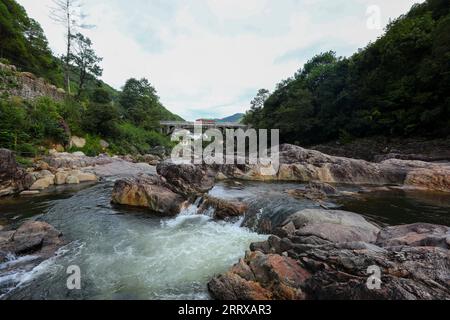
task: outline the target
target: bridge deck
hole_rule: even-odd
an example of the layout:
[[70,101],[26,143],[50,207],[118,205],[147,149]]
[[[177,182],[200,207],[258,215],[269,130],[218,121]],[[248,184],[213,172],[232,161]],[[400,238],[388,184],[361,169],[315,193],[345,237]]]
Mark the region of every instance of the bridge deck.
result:
[[216,128],[214,127],[224,128],[222,127],[229,128],[247,128],[248,126],[243,124],[235,123],[218,122],[216,123],[207,123],[179,121],[161,121],[160,124],[161,126],[170,127],[175,127],[182,128],[199,126]]

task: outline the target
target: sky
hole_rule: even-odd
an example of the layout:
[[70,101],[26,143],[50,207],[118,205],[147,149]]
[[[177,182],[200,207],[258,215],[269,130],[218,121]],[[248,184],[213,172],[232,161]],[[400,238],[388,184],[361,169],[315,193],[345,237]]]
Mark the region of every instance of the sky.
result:
[[[102,80],[119,90],[130,77],[147,78],[157,90],[163,104],[171,111],[188,120],[200,118],[220,118],[248,110],[252,99],[261,87],[273,91],[277,83],[291,76],[314,55],[332,49],[340,56],[348,56],[383,34],[383,29],[389,21],[407,12],[412,5],[421,0],[183,0],[84,0],[84,11],[88,16],[85,22],[96,27],[81,31],[93,40],[95,52],[104,59],[101,64],[104,70]],[[25,8],[30,16],[40,22],[47,36],[51,49],[57,54],[62,54],[65,48],[64,29],[48,17],[53,0],[17,0]]]

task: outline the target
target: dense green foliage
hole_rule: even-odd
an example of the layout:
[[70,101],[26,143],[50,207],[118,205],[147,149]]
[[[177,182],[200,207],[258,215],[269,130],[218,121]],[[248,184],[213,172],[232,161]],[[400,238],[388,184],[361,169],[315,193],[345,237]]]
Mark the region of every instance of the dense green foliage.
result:
[[34,20],[28,17],[23,7],[13,0],[0,0],[0,57],[8,60],[19,68],[49,79],[53,84],[61,83],[63,79],[62,74],[57,59],[54,58],[48,46],[47,40],[40,25]]
[[336,139],[349,140],[355,137],[365,137],[374,135],[395,136],[413,136],[417,135],[435,137],[449,135],[450,129],[450,2],[446,0],[429,0],[424,3],[413,6],[409,13],[390,23],[384,36],[349,58],[336,57],[334,52],[321,53],[313,58],[291,78],[280,83],[275,91],[269,96],[266,91],[261,91],[252,103],[252,108],[246,115],[244,121],[260,128],[278,128],[283,142],[306,144],[320,143]]
[[[27,101],[17,97],[11,97],[6,93],[17,84],[15,72],[0,68],[0,147],[15,150],[17,154],[27,157],[35,156],[56,145],[68,147],[70,135],[83,136],[87,142],[82,151],[89,155],[93,155],[107,151],[124,154],[129,153],[146,153],[156,145],[171,146],[170,139],[157,132],[160,120],[182,120],[177,116],[171,113],[162,105],[156,92],[147,79],[129,79],[120,93],[96,78],[101,75],[100,58],[96,56],[90,40],[81,34],[76,34],[74,38],[74,49],[71,57],[71,87],[76,94],[67,96],[65,101],[55,101],[45,97],[32,101]],[[3,63],[8,62],[16,66],[22,71],[31,72],[60,87],[64,86],[64,74],[61,60],[53,56],[48,46],[47,40],[39,24],[28,17],[24,9],[13,0],[0,0],[0,57]],[[107,140],[110,146],[106,151],[101,145],[101,139]],[[79,151],[73,147],[70,151]]]

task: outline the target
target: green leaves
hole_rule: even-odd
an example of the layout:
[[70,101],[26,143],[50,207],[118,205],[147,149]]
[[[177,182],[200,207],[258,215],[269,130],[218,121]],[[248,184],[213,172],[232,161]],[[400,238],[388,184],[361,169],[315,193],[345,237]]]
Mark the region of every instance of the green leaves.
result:
[[256,127],[281,129],[281,138],[283,142],[298,142],[305,145],[310,145],[337,139],[348,140],[352,137],[362,137],[374,135],[397,136],[422,135],[437,136],[450,134],[450,106],[450,8],[447,0],[429,0],[422,4],[414,6],[409,13],[392,22],[388,27],[385,35],[347,59],[337,57],[333,51],[318,54],[311,59],[291,78],[281,82],[271,96],[265,100],[264,108],[253,108],[246,114],[246,121]]

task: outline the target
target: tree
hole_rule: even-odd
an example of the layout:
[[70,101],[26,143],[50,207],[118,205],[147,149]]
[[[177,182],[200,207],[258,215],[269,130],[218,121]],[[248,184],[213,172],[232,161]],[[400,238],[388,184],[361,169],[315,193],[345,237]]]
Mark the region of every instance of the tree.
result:
[[67,92],[70,94],[70,65],[72,53],[72,46],[73,36],[78,28],[85,29],[93,27],[82,22],[86,17],[82,10],[83,5],[82,0],[53,0],[54,7],[51,8],[50,17],[53,21],[62,25],[66,30],[66,53],[63,58],[64,62],[65,82]]
[[127,81],[120,96],[119,101],[124,110],[124,116],[136,125],[148,129],[156,129],[159,125],[158,121],[162,118],[160,112],[164,109],[160,103],[159,98],[155,89],[146,78],[139,80],[132,78]]
[[280,139],[284,142],[297,142],[307,145],[316,144],[338,139],[347,140],[352,137],[367,137],[376,135],[391,136],[415,136],[444,137],[450,134],[450,91],[448,85],[450,77],[450,7],[447,0],[429,0],[413,6],[410,12],[393,21],[387,26],[385,34],[348,58],[337,57],[333,51],[318,54],[308,61],[293,77],[281,82],[265,102],[263,108],[255,107],[246,114],[246,121],[254,126],[267,128],[281,129]]
[[12,64],[24,71],[32,72],[38,76],[43,77],[49,80],[54,84],[58,85],[60,80],[60,76],[57,63],[49,49],[47,40],[39,23],[28,17],[23,7],[13,0],[0,0],[0,58],[5,58]]
[[71,54],[71,59],[75,64],[78,70],[79,76],[77,97],[80,97],[84,89],[88,74],[98,77],[102,75],[103,69],[97,64],[103,60],[97,56],[92,48],[92,43],[90,39],[84,36],[80,33],[77,33],[74,37],[74,47],[73,54]]
[[118,128],[117,124],[119,120],[119,113],[117,107],[111,103],[111,99],[109,94],[105,89],[98,88],[94,91],[92,100],[83,117],[83,128],[88,132],[105,137],[114,137],[118,135]]
[[270,92],[266,89],[260,89],[257,94],[255,98],[251,101],[251,107],[244,117],[243,122],[247,124],[253,124],[255,127],[259,127],[260,121],[261,120],[260,113],[264,106],[264,104],[269,97],[270,96]]

